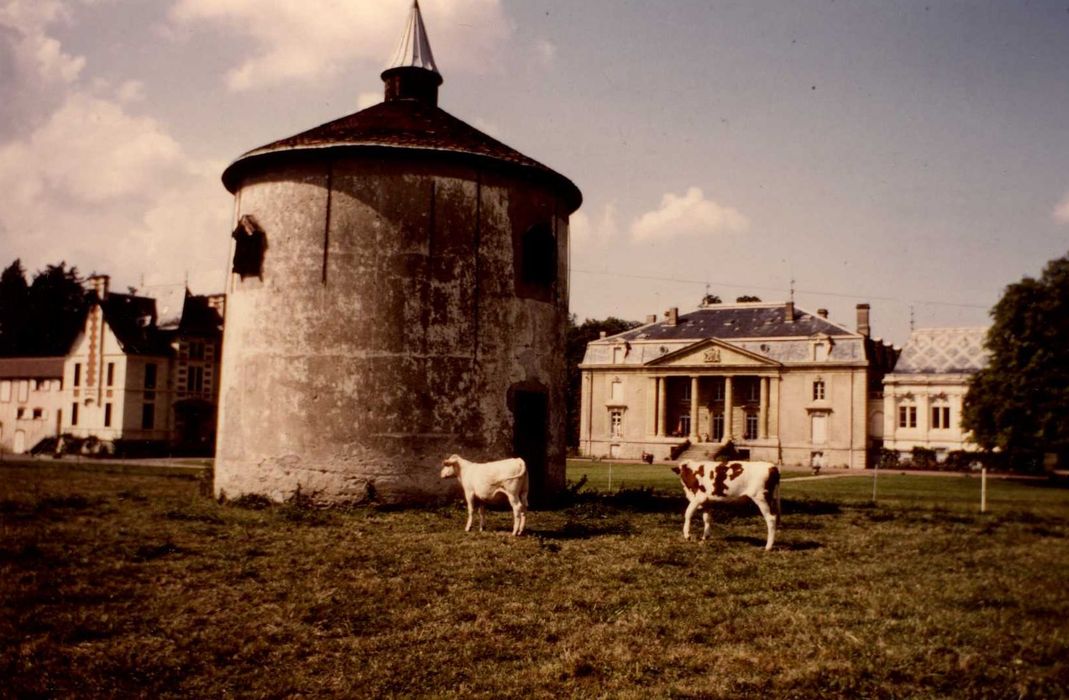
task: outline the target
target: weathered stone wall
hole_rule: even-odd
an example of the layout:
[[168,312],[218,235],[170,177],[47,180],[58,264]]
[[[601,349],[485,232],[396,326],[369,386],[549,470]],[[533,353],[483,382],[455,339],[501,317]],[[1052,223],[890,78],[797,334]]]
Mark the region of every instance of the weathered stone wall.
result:
[[[238,216],[253,215],[267,237],[262,278],[233,276],[227,301],[215,481],[216,493],[231,497],[254,492],[280,501],[299,489],[327,501],[431,499],[444,495],[452,482],[439,481],[440,460],[454,451],[475,460],[500,458],[514,453],[512,388],[544,390],[548,409],[545,473],[531,476],[549,492],[564,484],[564,338],[567,313],[567,208],[550,189],[506,173],[422,160],[355,157],[291,167],[246,180],[237,194]],[[517,296],[516,243],[533,224],[547,221],[556,233],[557,275],[546,301]]]

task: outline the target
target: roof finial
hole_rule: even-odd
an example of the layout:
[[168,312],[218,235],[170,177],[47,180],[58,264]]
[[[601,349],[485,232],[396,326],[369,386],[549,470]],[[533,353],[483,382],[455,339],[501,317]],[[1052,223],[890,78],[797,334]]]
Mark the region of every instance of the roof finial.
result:
[[412,8],[407,24],[389,68],[408,67],[417,67],[438,73],[419,6],[418,0],[414,0]]
[[414,0],[409,18],[393,59],[388,67],[381,75],[386,85],[385,100],[413,99],[437,105],[437,89],[443,80],[436,67],[419,6],[418,0]]

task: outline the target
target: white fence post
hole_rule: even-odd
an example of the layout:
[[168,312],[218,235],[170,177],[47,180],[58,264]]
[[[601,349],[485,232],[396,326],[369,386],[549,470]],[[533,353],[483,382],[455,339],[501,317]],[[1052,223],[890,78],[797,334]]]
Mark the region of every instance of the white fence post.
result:
[[874,469],[873,485],[872,498],[872,502],[875,503],[876,502],[877,488],[877,480],[878,476],[879,462],[877,462]]
[[985,513],[987,509],[987,472],[986,467],[981,469],[981,497],[980,512]]
[[611,494],[612,486],[612,462],[608,462],[608,490]]

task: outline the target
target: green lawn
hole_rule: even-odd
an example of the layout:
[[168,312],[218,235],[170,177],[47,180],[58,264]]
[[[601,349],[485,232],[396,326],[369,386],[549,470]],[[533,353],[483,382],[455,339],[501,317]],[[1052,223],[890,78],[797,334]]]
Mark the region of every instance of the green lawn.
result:
[[992,482],[991,512],[981,516],[972,505],[976,479],[880,475],[880,500],[872,505],[870,475],[784,483],[784,525],[773,552],[764,553],[764,523],[748,508],[719,509],[711,542],[681,541],[682,491],[672,481],[650,494],[635,470],[635,487],[602,495],[587,487],[558,508],[533,510],[525,537],[509,538],[510,513],[490,513],[487,533],[463,533],[464,511],[459,502],[422,510],[375,507],[322,511],[297,503],[273,507],[221,505],[207,498],[196,478],[105,472],[42,464],[0,468],[0,696],[7,697],[633,697],[724,698],[747,697],[1065,697],[1069,683],[1069,492],[1040,483]]
[[[889,469],[876,475],[876,500],[878,504],[952,509],[962,511],[979,511],[981,494],[981,477],[975,474],[917,475]],[[585,477],[584,490],[606,493],[638,489],[651,489],[658,494],[683,496],[680,481],[668,463],[653,465],[572,460],[568,462],[567,479],[572,485]],[[781,495],[784,500],[797,499],[829,498],[846,503],[867,504],[872,503],[874,473],[870,470],[860,471],[855,475],[835,475],[811,480],[809,470],[784,470]],[[987,507],[989,512],[1012,510],[1025,510],[1038,513],[1065,514],[1067,491],[1050,487],[1046,480],[1003,478],[990,477],[988,481]]]

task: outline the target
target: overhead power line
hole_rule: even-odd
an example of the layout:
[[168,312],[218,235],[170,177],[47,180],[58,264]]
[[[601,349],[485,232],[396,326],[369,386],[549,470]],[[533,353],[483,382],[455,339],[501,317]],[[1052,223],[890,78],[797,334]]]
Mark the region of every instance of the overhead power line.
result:
[[[718,285],[749,290],[771,291],[782,292],[782,287],[767,286],[750,283],[723,281],[697,280],[636,274],[572,268],[573,272],[622,278],[701,285]],[[849,294],[837,292],[795,288],[792,281],[792,292],[851,299],[859,299],[894,302],[907,305],[914,304],[922,304],[981,309],[988,309],[991,305],[954,302],[858,294]]]

